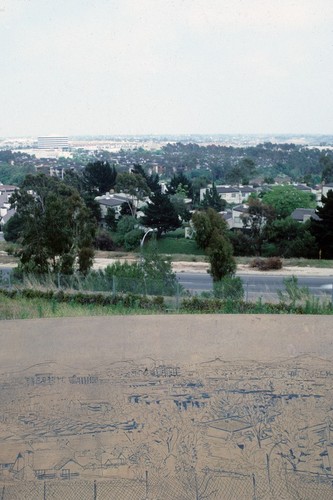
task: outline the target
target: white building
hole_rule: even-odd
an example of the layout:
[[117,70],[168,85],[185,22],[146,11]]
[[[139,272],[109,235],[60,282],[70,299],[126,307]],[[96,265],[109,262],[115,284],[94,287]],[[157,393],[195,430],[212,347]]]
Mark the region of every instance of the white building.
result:
[[329,183],[322,186],[322,195],[326,197],[327,197],[328,191],[332,190],[333,192],[333,183]]
[[[239,204],[243,202],[248,200],[249,196],[257,192],[253,187],[249,186],[237,186],[221,185],[217,185],[216,189],[221,199],[226,201],[226,203],[233,204]],[[200,201],[202,201],[206,193],[211,187],[205,188],[200,188]]]
[[16,186],[0,184],[0,231],[2,231],[4,224],[15,214],[15,209],[12,209],[9,200],[11,196],[17,188]]
[[68,149],[69,145],[67,136],[59,136],[52,135],[48,136],[42,136],[38,137],[38,149],[54,150],[61,149],[59,150],[64,150]]
[[224,220],[227,222],[229,229],[243,229],[245,228],[244,221],[243,223],[244,218],[248,213],[248,205],[242,204],[233,207],[232,210],[229,210],[222,213],[223,215]]

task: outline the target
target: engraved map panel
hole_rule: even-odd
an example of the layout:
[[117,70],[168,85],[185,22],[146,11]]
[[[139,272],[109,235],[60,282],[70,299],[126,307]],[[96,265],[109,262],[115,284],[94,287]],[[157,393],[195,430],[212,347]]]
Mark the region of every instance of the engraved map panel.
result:
[[1,322],[0,434],[0,498],[126,498],[173,499],[333,498],[333,398],[332,394],[333,368],[332,347],[327,328],[331,325],[331,318],[206,316],[167,316],[161,317],[134,317],[55,321]]

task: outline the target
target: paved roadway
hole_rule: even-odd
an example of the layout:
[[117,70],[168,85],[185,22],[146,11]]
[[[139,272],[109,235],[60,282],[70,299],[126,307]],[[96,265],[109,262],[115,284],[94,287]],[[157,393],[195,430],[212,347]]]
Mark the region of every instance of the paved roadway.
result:
[[[239,273],[238,276],[242,279],[246,298],[263,295],[264,296],[271,295],[275,297],[277,290],[284,290],[283,280],[291,275],[280,275],[276,276],[259,274],[243,274]],[[199,293],[204,291],[208,291],[212,289],[212,280],[209,274],[201,273],[185,272],[183,273],[177,273],[177,277],[180,283],[188,290],[195,293]],[[333,282],[333,277],[317,276],[298,276],[298,282],[299,286],[307,286],[312,295],[332,294],[331,286]]]

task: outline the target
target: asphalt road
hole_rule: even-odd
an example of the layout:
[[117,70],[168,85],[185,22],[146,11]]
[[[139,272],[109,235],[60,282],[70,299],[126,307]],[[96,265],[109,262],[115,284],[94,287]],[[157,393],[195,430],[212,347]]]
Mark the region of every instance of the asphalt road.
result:
[[[260,273],[254,274],[246,274],[236,273],[243,281],[245,300],[254,300],[260,296],[267,300],[277,298],[277,290],[284,290],[284,279],[291,275],[279,275],[273,276]],[[212,279],[208,273],[186,272],[176,273],[179,282],[184,288],[192,293],[199,293],[212,290]],[[331,296],[333,301],[333,276],[307,276],[301,275],[296,278],[298,278],[298,285],[301,287],[306,286],[312,295],[319,296]],[[2,279],[7,286],[10,282],[9,277],[12,269],[7,267],[0,267],[0,272]]]
[[[291,276],[284,275],[275,276],[259,274],[236,274],[242,279],[244,288],[245,296],[249,298],[262,295],[262,296],[271,295],[276,296],[277,290],[284,290],[284,285],[283,280]],[[177,273],[177,277],[181,285],[186,289],[193,293],[197,293],[212,290],[212,280],[209,274],[183,272],[185,273]],[[332,294],[331,286],[333,282],[333,277],[315,276],[298,276],[298,285],[301,287],[305,286],[309,288],[310,293],[314,295]]]

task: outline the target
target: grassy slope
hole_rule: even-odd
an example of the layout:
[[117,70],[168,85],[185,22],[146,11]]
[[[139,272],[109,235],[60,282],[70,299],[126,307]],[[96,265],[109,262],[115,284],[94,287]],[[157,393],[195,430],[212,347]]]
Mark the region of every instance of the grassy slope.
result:
[[0,320],[17,319],[49,318],[54,317],[70,317],[89,316],[112,315],[145,314],[154,314],[156,311],[149,309],[121,307],[122,306],[99,306],[94,304],[82,305],[71,303],[59,303],[55,301],[38,298],[38,299],[17,298],[13,299],[7,297],[1,296],[0,309]]
[[167,313],[188,314],[227,314],[325,314],[333,314],[332,304],[327,300],[321,303],[315,300],[310,300],[301,305],[280,302],[276,304],[264,303],[259,300],[255,303],[247,302],[221,301],[199,297],[185,298],[181,301],[179,310],[175,303],[171,307],[165,310],[154,309],[150,307],[126,307],[122,305],[108,305],[102,306],[98,304],[80,304],[73,302],[64,303],[53,299],[17,297],[8,297],[1,295],[0,308],[0,320],[46,318],[122,315],[163,314]]

